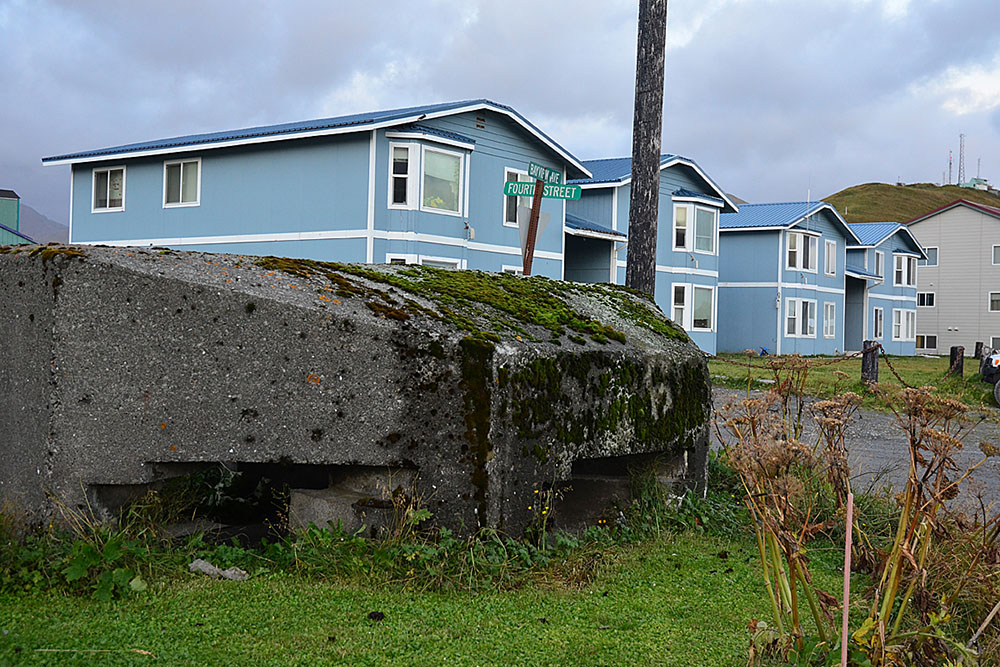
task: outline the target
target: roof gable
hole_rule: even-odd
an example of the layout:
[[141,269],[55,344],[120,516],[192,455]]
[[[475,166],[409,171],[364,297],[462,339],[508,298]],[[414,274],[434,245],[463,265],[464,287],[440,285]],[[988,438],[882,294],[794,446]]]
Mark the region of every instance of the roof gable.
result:
[[801,223],[807,223],[812,216],[823,215],[832,220],[834,224],[842,229],[849,243],[859,241],[855,234],[833,206],[826,202],[820,201],[812,202],[801,201],[797,202],[789,202],[741,205],[738,212],[720,215],[720,231],[756,231],[789,229]]
[[957,200],[923,215],[913,219],[905,223],[907,226],[915,224],[938,214],[959,206],[964,206],[973,209],[991,216],[1000,220],[1000,208],[989,206],[966,200]]
[[909,246],[922,257],[926,257],[924,250],[911,231],[903,224],[896,222],[864,222],[860,223],[847,223],[858,239],[859,243],[850,245],[851,248],[865,248],[876,247],[886,242],[895,235],[899,235],[904,241]]
[[0,198],[5,199],[14,199],[16,200],[20,198],[15,191],[8,189],[0,189]]
[[[614,187],[631,183],[632,177],[632,157],[627,157],[586,160],[582,163],[592,172],[592,177],[567,180],[571,184],[576,184],[586,188]],[[722,201],[724,209],[728,208],[734,211],[739,210],[736,205],[728,196],[700,167],[694,160],[673,154],[661,154],[660,159],[660,172],[675,165],[683,165],[693,170],[697,175],[718,197],[711,197]]]
[[568,176],[588,178],[593,174],[578,159],[511,107],[484,99],[477,99],[347,115],[336,117],[176,137],[53,156],[42,158],[43,164],[51,165],[98,161],[118,157],[122,158],[183,152],[200,149],[210,149],[357,132],[396,126],[409,126],[425,119],[439,117],[480,110],[489,110],[508,116],[553,152],[566,161],[571,168],[568,172]]

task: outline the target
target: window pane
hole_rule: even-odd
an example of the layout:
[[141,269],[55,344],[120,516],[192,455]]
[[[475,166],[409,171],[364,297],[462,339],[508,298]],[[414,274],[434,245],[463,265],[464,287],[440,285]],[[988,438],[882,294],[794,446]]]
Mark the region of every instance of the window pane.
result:
[[711,253],[714,249],[714,223],[715,215],[713,211],[702,209],[696,209],[695,234],[695,249]]
[[124,186],[124,174],[122,169],[118,169],[109,171],[109,181],[108,208],[119,208],[123,206]]
[[990,293],[990,311],[1000,311],[1000,293]]
[[[927,259],[919,259],[918,264],[922,266],[937,266],[937,248],[925,248],[925,252],[927,256]],[[994,263],[996,263],[996,247],[994,247]]]
[[681,285],[675,285],[673,289],[673,318],[676,324],[683,326],[685,299],[685,287]]
[[423,203],[425,207],[455,212],[459,212],[459,189],[461,162],[460,157],[429,150],[425,152],[424,171]]
[[687,207],[675,207],[674,212],[675,235],[674,246],[677,249],[682,249],[686,247]]
[[[518,197],[512,196],[505,196],[505,222],[516,223],[517,219]],[[519,182],[519,175],[517,172],[507,171],[505,177],[505,182]]]
[[166,196],[165,203],[172,204],[180,202],[180,174],[181,168],[179,164],[174,165],[168,165],[166,168]]
[[404,175],[403,177],[393,177],[393,195],[392,204],[407,204],[407,179]]
[[107,208],[108,204],[108,171],[100,171],[94,173],[94,209]]
[[393,149],[393,175],[406,175],[408,172],[408,154],[409,152],[407,148],[397,147]]
[[693,287],[693,328],[708,329],[712,327],[712,290],[698,287]]
[[181,201],[186,203],[198,201],[198,172],[199,162],[189,162],[182,165],[182,186],[181,190],[182,194]]
[[993,248],[993,265],[1000,265],[1000,246],[995,245]]

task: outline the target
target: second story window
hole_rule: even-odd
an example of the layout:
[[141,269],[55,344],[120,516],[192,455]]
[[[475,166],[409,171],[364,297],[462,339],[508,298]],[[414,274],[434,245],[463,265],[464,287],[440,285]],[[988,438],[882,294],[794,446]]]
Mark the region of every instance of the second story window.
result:
[[884,276],[884,253],[880,251],[875,251],[874,256],[874,273],[881,278],[885,277]]
[[687,218],[688,206],[674,206],[674,250],[687,250],[687,237],[688,223]]
[[93,170],[93,212],[107,212],[124,211],[125,185],[125,166],[111,168],[97,169]]
[[922,258],[918,260],[918,265],[923,266],[936,267],[938,264],[938,247],[925,247],[926,259]]
[[828,276],[836,276],[837,260],[837,246],[836,241],[826,240],[824,244],[825,249],[824,264],[824,273]]
[[814,236],[796,232],[789,232],[787,238],[788,243],[786,257],[786,268],[790,270],[800,270],[810,272],[816,272],[818,248],[818,239]]
[[417,204],[419,183],[417,175],[419,162],[418,157],[419,153],[416,144],[391,142],[390,147],[390,155],[388,191],[388,207],[395,209],[417,209]]
[[718,210],[697,206],[693,204],[675,204],[673,211],[673,250],[678,251],[693,252],[709,254],[716,254],[716,238],[718,218]]
[[461,215],[461,204],[463,189],[463,156],[458,153],[425,147],[423,153],[422,209],[431,211],[457,215]]
[[200,159],[164,163],[164,207],[197,206],[200,202]]
[[700,208],[696,208],[695,229],[695,237],[694,250],[699,252],[714,253],[715,249],[715,223],[717,215],[714,210]]
[[894,275],[893,286],[907,286],[912,287],[916,286],[917,281],[916,277],[917,263],[917,258],[905,255],[894,254]]

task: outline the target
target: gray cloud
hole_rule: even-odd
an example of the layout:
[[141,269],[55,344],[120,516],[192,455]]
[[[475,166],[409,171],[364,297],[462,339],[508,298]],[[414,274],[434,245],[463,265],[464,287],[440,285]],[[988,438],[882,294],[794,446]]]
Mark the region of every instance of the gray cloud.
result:
[[[68,169],[40,167],[42,155],[190,133],[455,99],[486,97],[515,106],[578,156],[586,158],[628,154],[634,77],[636,3],[632,0],[534,3],[475,0],[388,1],[364,3],[268,0],[158,3],[0,0],[0,88],[10,102],[0,110],[0,187],[12,187],[40,211],[65,222],[68,203]],[[983,175],[999,180],[1000,105],[968,113],[944,108],[951,92],[939,83],[963,68],[985,67],[1000,77],[1000,53],[993,33],[1000,11],[994,0],[912,3],[895,15],[884,2],[857,0],[673,0],[670,4],[664,116],[664,149],[693,157],[726,189],[754,201],[818,197],[866,180],[937,181],[960,131],[967,132],[967,173],[974,175],[976,157],[983,155]]]

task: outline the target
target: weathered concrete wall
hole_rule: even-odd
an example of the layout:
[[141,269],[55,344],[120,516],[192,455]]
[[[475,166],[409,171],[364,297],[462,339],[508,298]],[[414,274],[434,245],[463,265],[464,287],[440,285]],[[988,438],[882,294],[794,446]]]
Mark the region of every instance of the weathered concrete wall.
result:
[[0,340],[10,341],[0,373],[0,494],[36,514],[47,513],[46,490],[74,504],[83,502],[83,488],[156,482],[191,463],[220,462],[364,466],[417,469],[417,488],[442,524],[468,532],[484,525],[519,531],[531,521],[530,500],[535,489],[570,479],[574,461],[659,452],[690,461],[695,479],[703,475],[710,396],[706,364],[695,346],[650,304],[619,289],[473,272],[448,272],[420,267],[356,267],[296,261],[137,249],[28,249],[0,253]]

